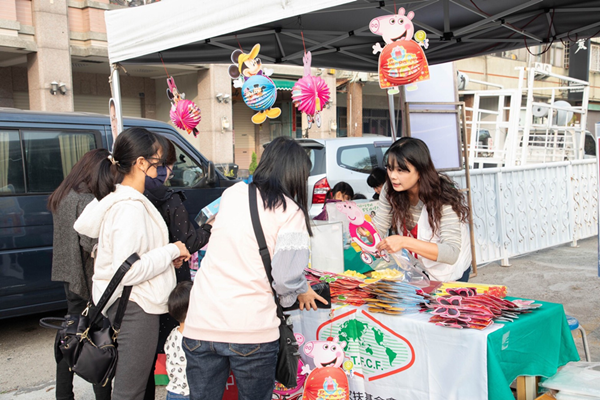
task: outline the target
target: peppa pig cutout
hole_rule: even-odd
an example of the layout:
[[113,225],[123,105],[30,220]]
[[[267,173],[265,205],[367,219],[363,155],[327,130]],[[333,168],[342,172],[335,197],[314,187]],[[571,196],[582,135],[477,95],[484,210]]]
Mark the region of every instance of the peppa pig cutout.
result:
[[379,80],[381,89],[388,89],[389,94],[398,93],[397,87],[424,80],[428,80],[430,78],[427,60],[421,47],[428,47],[428,42],[424,31],[418,31],[417,37],[418,43],[413,40],[414,28],[412,21],[414,14],[411,10],[407,15],[404,8],[400,8],[398,14],[377,17],[371,21],[369,27],[372,33],[381,35],[385,43],[383,49],[378,42],[373,47],[373,54],[380,53],[379,60]]
[[387,251],[378,252],[377,246],[381,241],[381,237],[372,223],[370,216],[364,214],[362,210],[353,202],[340,202],[336,204],[336,208],[347,217],[349,224],[349,232],[354,246],[358,247],[361,254],[362,261],[368,265],[372,264],[374,258],[382,258],[387,262],[391,261]]
[[344,349],[347,342],[340,342],[338,337],[334,338],[330,337],[325,341],[316,340],[308,342],[304,346],[304,352],[308,357],[312,358],[315,365],[315,369],[311,371],[308,365],[303,366],[303,373],[309,375],[306,379],[302,400],[349,400],[349,388],[348,379],[342,367],[345,357]]
[[277,107],[273,107],[277,96],[275,82],[268,76],[273,71],[268,71],[262,67],[262,62],[258,56],[260,49],[260,44],[256,44],[253,48],[250,53],[245,53],[241,50],[236,49],[231,55],[231,59],[233,63],[229,68],[229,75],[234,81],[234,87],[241,87],[242,91],[242,97],[247,106],[258,112],[251,119],[254,124],[262,124],[268,118],[273,119],[281,116],[281,109]]

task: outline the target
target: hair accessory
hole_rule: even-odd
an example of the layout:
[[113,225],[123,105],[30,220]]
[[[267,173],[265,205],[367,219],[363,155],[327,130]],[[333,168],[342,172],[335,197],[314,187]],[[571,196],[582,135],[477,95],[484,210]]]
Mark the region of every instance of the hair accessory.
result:
[[107,156],[108,160],[113,164],[111,165],[117,165],[118,167],[119,163],[119,162],[114,159],[113,155],[109,153],[108,158]]

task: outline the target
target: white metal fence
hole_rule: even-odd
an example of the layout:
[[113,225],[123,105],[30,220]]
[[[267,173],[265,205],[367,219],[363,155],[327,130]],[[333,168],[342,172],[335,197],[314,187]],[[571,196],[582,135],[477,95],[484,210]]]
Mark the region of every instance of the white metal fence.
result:
[[[499,260],[507,266],[510,257],[561,244],[572,242],[598,234],[598,165],[596,160],[579,160],[569,162],[549,163],[520,167],[471,170],[471,178],[476,255],[478,264]],[[466,186],[465,171],[448,173],[462,189]]]

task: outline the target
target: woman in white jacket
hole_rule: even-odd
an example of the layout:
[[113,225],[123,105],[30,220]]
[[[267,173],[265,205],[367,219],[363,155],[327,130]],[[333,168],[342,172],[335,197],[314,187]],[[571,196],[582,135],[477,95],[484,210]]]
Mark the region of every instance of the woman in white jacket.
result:
[[464,196],[447,176],[437,172],[432,161],[427,145],[419,139],[406,137],[398,140],[387,151],[387,181],[381,192],[380,201],[374,222],[380,233],[385,234],[392,226],[398,234],[389,236],[379,243],[377,249],[394,253],[404,248],[414,254],[423,264],[431,279],[442,281],[468,281],[471,265],[470,238],[467,223],[469,209]]
[[[182,242],[169,244],[167,227],[159,212],[143,194],[146,175],[153,178],[157,176],[156,168],[164,163],[163,150],[155,134],[142,128],[131,128],[122,132],[115,141],[113,153],[100,167],[98,174],[100,179],[113,186],[114,190],[100,201],[92,201],[85,209],[74,225],[75,231],[92,238],[98,238],[98,247],[94,266],[93,285],[93,300],[97,303],[120,265],[133,253],[137,253],[141,259],[131,266],[103,312],[113,321],[124,286],[133,286],[119,336],[119,356],[113,391],[113,400],[130,400],[143,399],[148,375],[151,368],[159,333],[159,315],[167,312],[167,298],[176,284],[174,262],[179,265],[191,256]],[[114,185],[114,175],[121,184]]]

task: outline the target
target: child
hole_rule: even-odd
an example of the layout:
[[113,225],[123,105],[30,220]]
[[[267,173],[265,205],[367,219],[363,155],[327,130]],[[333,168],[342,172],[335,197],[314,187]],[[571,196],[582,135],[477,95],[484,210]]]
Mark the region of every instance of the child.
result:
[[192,283],[191,281],[183,281],[177,285],[168,298],[168,309],[171,316],[180,323],[179,326],[174,328],[166,340],[164,349],[166,356],[166,367],[169,378],[169,382],[167,386],[167,393],[166,400],[170,400],[189,399],[189,388],[186,375],[186,361],[185,354],[182,347],[182,334],[184,327],[184,323],[187,313]]
[[332,189],[327,192],[325,201],[322,212],[312,219],[317,220],[328,221],[328,216],[326,208],[326,205],[331,202],[348,201],[352,200],[354,196],[354,191],[352,187],[348,183],[344,182],[338,182]]
[[379,197],[387,176],[387,173],[385,169],[380,167],[375,167],[371,172],[367,179],[367,183],[370,187],[374,189],[375,193],[373,196],[373,200],[379,200]]

